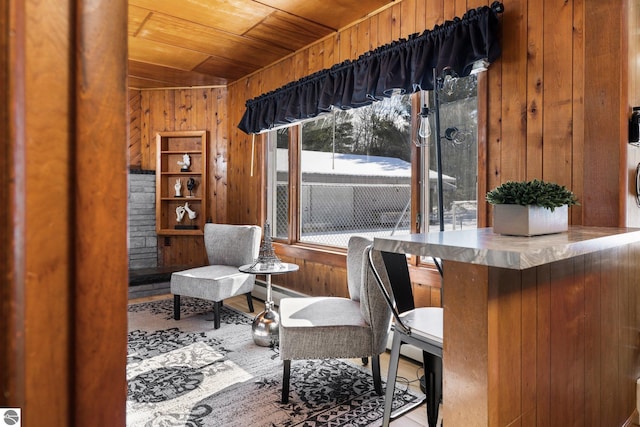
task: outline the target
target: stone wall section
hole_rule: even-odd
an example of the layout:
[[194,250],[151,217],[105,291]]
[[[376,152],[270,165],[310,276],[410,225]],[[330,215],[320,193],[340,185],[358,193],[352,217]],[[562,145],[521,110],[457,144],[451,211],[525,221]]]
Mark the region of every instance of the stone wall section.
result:
[[155,214],[155,178],[155,171],[131,170],[129,176],[128,207],[128,220],[129,270],[153,268],[158,267],[158,251]]

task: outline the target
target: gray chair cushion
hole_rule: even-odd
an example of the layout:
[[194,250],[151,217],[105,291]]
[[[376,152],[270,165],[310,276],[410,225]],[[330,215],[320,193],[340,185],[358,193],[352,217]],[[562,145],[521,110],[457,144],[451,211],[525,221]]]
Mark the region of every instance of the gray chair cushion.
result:
[[372,348],[371,329],[361,316],[359,303],[346,298],[332,297],[311,297],[309,298],[283,298],[280,302],[280,355],[283,360],[367,357],[373,355]]
[[239,272],[236,266],[215,265],[195,268],[173,273],[171,277],[171,293],[179,295],[184,295],[214,301],[221,301],[232,296],[244,294],[252,291],[255,282],[254,277],[255,276]]

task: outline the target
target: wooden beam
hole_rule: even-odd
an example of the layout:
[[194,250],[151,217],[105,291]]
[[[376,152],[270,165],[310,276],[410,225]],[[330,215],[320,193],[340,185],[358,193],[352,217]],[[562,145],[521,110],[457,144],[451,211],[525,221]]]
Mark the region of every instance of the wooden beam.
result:
[[1,291],[0,361],[3,368],[0,407],[21,407],[23,427],[45,426],[62,427],[73,425],[125,426],[126,308],[127,293],[126,220],[126,126],[126,2],[101,0],[45,4],[35,1],[1,0],[0,41],[4,48],[0,60],[0,68],[5,96],[0,106],[0,115],[8,126],[2,128],[4,140],[0,180],[6,206],[2,213],[1,232],[3,285]]

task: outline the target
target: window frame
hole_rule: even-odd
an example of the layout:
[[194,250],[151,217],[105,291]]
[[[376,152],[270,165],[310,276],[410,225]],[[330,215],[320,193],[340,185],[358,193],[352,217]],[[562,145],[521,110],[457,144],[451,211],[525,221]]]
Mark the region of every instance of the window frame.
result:
[[[301,150],[301,122],[290,126],[288,134],[289,152],[288,160],[289,174],[288,188],[289,206],[288,236],[286,239],[273,237],[273,242],[284,255],[299,258],[308,258],[312,256],[314,260],[329,265],[340,265],[343,261],[342,257],[346,252],[346,248],[300,241],[300,212]],[[477,77],[478,120],[477,125],[477,178],[477,228],[487,227],[487,208],[479,208],[486,205],[486,190],[488,115],[488,86],[486,73],[479,73]],[[428,157],[421,155],[421,149],[414,144],[411,145],[411,233],[421,233],[425,216],[421,212],[423,208],[423,201],[422,168],[428,167]],[[413,256],[409,257],[410,265],[435,270],[435,265],[431,262],[420,261],[420,257]],[[411,94],[411,107],[413,112],[421,110],[421,92]],[[417,137],[418,122],[417,114],[411,114],[411,141]],[[265,218],[267,218],[266,212],[268,203],[265,203]]]

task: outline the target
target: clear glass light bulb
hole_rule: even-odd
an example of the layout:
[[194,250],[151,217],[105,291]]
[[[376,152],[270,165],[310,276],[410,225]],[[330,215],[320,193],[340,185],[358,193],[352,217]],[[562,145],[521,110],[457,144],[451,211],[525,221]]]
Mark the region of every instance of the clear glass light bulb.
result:
[[430,125],[428,116],[424,117],[420,117],[420,124],[418,132],[419,137],[424,139],[425,138],[429,138],[431,134],[431,127]]

